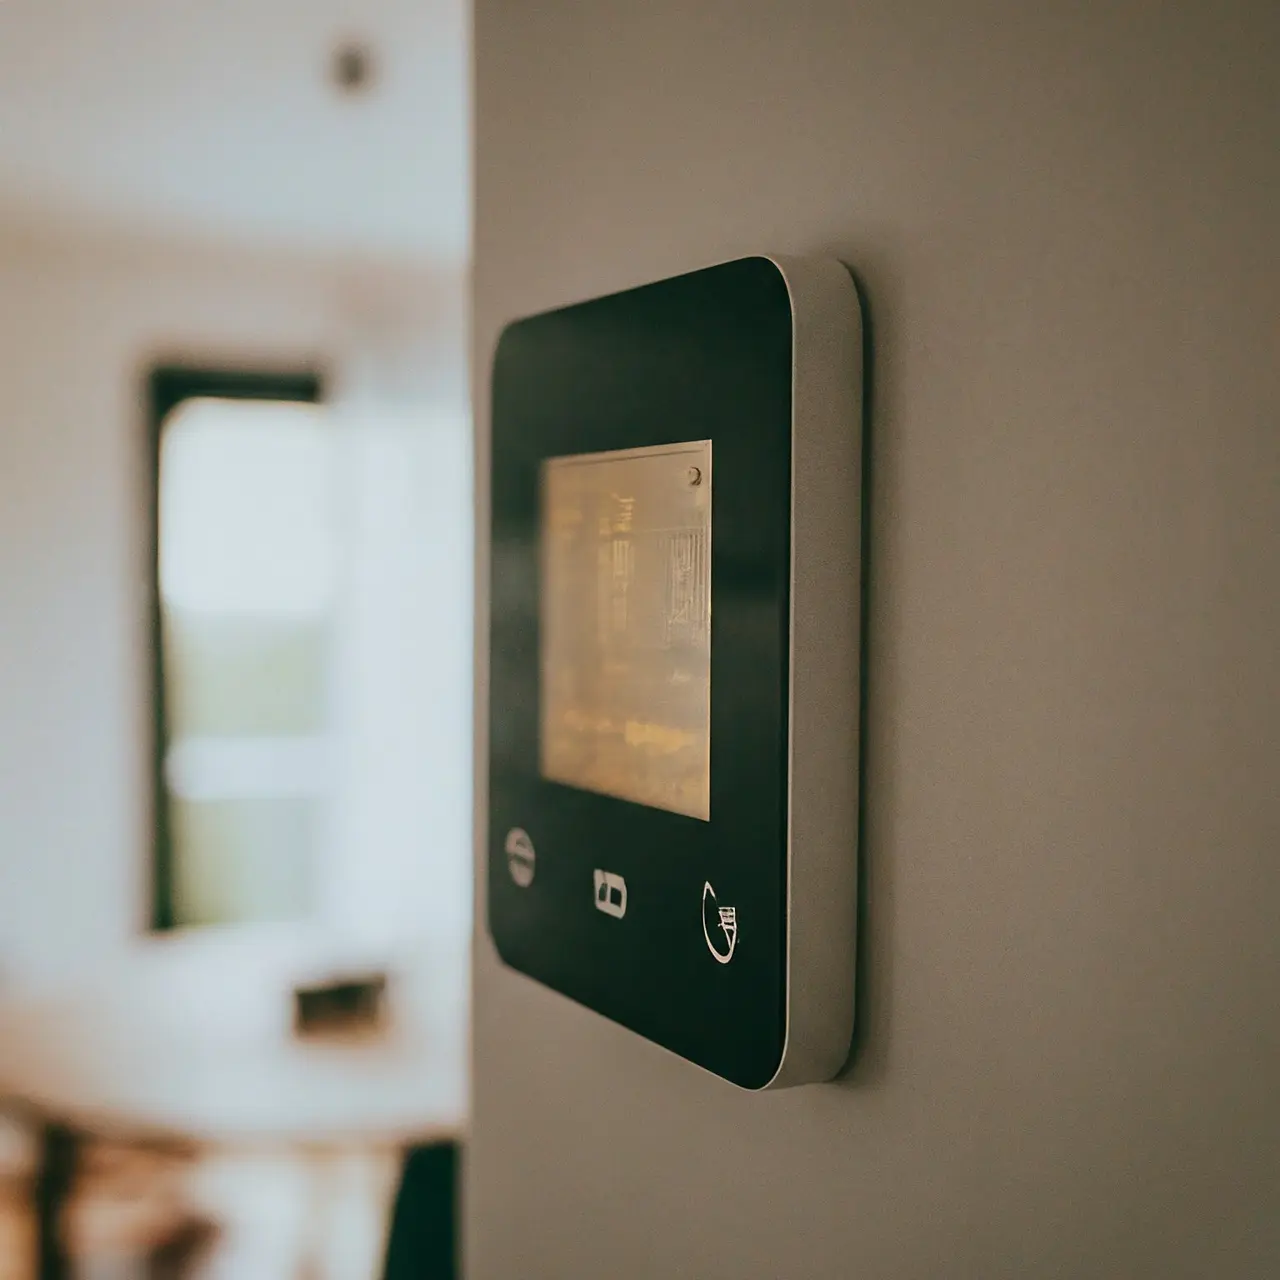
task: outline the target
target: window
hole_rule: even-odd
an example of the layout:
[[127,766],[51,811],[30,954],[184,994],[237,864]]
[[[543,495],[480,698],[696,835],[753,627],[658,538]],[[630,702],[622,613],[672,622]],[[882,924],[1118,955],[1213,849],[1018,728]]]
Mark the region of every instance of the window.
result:
[[313,909],[331,766],[332,657],[338,543],[334,487],[337,468],[336,435],[313,375],[278,377],[161,368],[151,378],[152,459],[154,468],[155,816],[156,835],[153,922],[155,928],[299,918]]

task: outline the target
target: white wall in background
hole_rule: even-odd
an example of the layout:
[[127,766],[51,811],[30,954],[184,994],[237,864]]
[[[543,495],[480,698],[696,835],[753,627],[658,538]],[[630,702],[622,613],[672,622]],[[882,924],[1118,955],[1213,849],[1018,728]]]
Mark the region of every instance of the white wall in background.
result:
[[335,732],[340,757],[330,857],[334,860],[321,882],[321,913],[347,938],[375,949],[391,938],[404,945],[426,938],[462,946],[470,930],[470,861],[457,853],[470,845],[471,757],[471,627],[466,610],[472,599],[472,500],[470,419],[453,406],[421,409],[356,399],[344,407],[347,524],[335,664]]
[[[351,572],[377,605],[347,647],[360,761],[351,784],[349,838],[330,873],[325,919],[292,947],[272,942],[271,972],[284,975],[291,954],[321,966],[348,944],[363,955],[466,932],[468,921],[470,499],[469,420],[462,381],[460,278],[406,270],[382,275],[347,262],[158,247],[109,237],[65,242],[11,229],[0,233],[0,992],[83,981],[132,951],[147,916],[149,865],[149,634],[146,613],[145,423],[141,392],[148,363],[159,358],[271,367],[315,360],[328,366],[343,426],[373,442],[360,452],[361,485],[371,498],[357,512]],[[376,590],[380,573],[401,573],[412,586],[394,606]],[[280,991],[267,992],[248,967],[236,989],[279,1008]],[[416,718],[392,714],[396,672]],[[418,658],[422,680],[402,680]]]
[[[466,254],[468,166],[466,83],[466,4],[459,0],[223,0],[213,5],[158,0],[4,0],[0,5],[0,204],[66,220],[278,245],[461,262]],[[371,45],[376,79],[367,94],[341,97],[329,81],[330,59],[336,44],[352,37]]]

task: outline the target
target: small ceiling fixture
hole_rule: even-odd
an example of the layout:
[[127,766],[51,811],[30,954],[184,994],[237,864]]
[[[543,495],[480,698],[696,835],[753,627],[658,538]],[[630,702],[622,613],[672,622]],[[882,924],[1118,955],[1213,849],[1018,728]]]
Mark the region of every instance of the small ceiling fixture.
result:
[[349,95],[356,95],[367,91],[373,84],[376,69],[373,51],[368,45],[358,41],[348,40],[338,44],[333,53],[331,64],[331,75],[333,82],[340,92]]

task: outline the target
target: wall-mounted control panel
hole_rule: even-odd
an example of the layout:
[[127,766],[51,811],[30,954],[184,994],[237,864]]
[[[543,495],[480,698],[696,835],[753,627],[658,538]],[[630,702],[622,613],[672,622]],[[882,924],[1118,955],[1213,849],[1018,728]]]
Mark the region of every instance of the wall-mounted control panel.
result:
[[834,259],[747,258],[509,324],[497,345],[492,384],[488,845],[488,922],[505,963],[737,1084],[756,1089],[832,1078],[847,1060],[853,1026],[857,900],[861,563],[862,343],[859,297],[849,271]]

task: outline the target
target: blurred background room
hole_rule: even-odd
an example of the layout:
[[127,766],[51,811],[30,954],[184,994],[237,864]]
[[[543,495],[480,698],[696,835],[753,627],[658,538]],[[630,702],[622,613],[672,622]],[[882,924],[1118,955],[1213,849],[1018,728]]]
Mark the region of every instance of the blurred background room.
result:
[[212,6],[147,0],[6,0],[0,7],[0,1134],[0,1279],[134,1275],[335,1280],[451,1274],[454,1169],[466,1115],[467,953],[470,918],[472,479],[464,320],[468,252],[467,19],[461,0],[234,0]]

